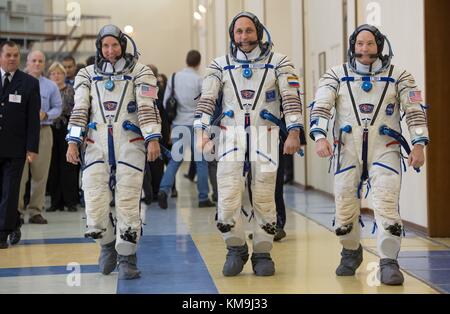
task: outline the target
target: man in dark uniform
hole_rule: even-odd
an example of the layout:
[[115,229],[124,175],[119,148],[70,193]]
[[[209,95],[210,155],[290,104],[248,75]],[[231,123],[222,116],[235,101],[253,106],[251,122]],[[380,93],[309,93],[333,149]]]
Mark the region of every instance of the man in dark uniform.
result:
[[26,158],[31,162],[36,159],[38,151],[40,127],[39,113],[41,104],[38,80],[19,70],[20,58],[19,48],[14,42],[8,41],[0,44],[0,164],[0,249],[8,248],[8,235],[11,245],[20,242],[20,218],[17,208],[21,176]]

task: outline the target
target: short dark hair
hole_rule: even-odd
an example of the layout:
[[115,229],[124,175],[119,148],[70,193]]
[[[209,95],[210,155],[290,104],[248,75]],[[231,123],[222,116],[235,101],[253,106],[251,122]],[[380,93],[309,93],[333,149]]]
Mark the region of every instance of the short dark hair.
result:
[[153,64],[149,64],[148,66],[152,71],[155,77],[157,77],[159,73],[158,72],[158,68]]
[[64,57],[62,61],[64,62],[65,61],[72,61],[76,66],[76,62],[75,59],[72,55],[68,55]]
[[86,62],[86,66],[87,66],[91,65],[95,63],[95,55],[91,55],[93,56],[90,56],[87,58],[85,64]]
[[12,48],[17,47],[20,51],[19,46],[16,42],[12,41],[6,41],[1,43],[0,44],[0,53],[1,55],[3,51],[3,47],[5,46],[12,47]]
[[186,60],[187,65],[190,67],[195,67],[199,65],[201,61],[201,55],[199,51],[195,50],[190,50],[187,55]]

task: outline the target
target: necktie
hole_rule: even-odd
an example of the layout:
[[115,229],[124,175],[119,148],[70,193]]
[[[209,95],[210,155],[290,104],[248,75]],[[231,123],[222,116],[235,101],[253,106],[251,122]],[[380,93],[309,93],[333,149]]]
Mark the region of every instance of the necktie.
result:
[[7,72],[4,75],[4,80],[3,84],[2,93],[4,93],[5,92],[7,88],[10,83],[10,78],[9,80],[10,74],[11,73]]

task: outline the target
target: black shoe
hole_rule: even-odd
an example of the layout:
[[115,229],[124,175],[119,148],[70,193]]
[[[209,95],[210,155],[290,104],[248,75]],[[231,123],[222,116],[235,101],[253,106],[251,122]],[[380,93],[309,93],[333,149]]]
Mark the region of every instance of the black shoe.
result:
[[6,232],[0,232],[0,249],[7,249],[8,247],[7,239],[8,237],[8,233]]
[[163,191],[159,191],[158,194],[158,203],[160,208],[163,209],[167,209],[168,207],[167,198],[167,194]]
[[187,174],[183,174],[185,175],[183,176],[192,182],[194,182],[195,177],[192,177]]
[[109,206],[111,207],[115,207],[115,199],[113,198],[110,202]]
[[78,210],[77,206],[75,205],[69,205],[68,208],[68,212],[77,212]]
[[50,207],[46,209],[46,212],[53,212],[60,211],[64,211],[64,208],[61,206],[51,205]]
[[176,189],[173,189],[171,193],[171,198],[176,198],[178,195],[178,193]]
[[284,184],[289,184],[293,183],[293,177],[287,176],[285,176],[284,180]]
[[21,232],[20,228],[18,228],[9,234],[9,240],[11,245],[15,245],[19,243],[21,239]]
[[152,197],[151,196],[149,197],[145,197],[141,198],[141,202],[142,200],[146,205],[150,205],[152,201]]
[[279,241],[284,238],[286,237],[286,232],[281,228],[277,228],[277,229],[276,233],[274,237],[274,241]]
[[47,224],[48,222],[42,215],[38,214],[34,216],[29,218],[29,223],[34,224]]
[[208,199],[204,201],[200,201],[198,207],[200,208],[215,207],[216,205],[216,204]]

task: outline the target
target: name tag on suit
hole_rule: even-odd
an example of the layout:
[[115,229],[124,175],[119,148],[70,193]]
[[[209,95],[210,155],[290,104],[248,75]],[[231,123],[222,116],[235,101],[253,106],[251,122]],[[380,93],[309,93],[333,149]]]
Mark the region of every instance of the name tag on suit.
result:
[[9,102],[16,103],[21,103],[21,95],[14,94],[10,94],[9,97]]

